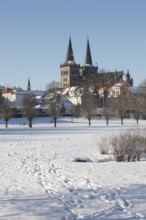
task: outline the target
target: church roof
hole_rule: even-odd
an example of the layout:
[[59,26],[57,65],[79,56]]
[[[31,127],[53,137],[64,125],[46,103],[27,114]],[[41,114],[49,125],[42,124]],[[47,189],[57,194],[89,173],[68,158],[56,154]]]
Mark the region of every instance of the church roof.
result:
[[108,81],[113,82],[118,82],[123,81],[123,76],[124,72],[122,71],[116,71],[114,72],[110,72],[98,73],[97,76],[99,82],[108,82],[106,81],[110,82]]
[[107,86],[105,83],[99,83],[96,85],[96,89],[98,90],[106,88],[111,89],[109,88],[116,87],[122,87],[125,83],[125,81],[120,81],[122,82],[109,82]]
[[71,39],[71,36],[69,39],[68,49],[67,50],[66,60],[64,64],[75,64],[74,56],[73,51]]
[[85,59],[84,64],[85,66],[90,65],[92,66],[92,60],[90,48],[89,39],[87,41],[87,45]]

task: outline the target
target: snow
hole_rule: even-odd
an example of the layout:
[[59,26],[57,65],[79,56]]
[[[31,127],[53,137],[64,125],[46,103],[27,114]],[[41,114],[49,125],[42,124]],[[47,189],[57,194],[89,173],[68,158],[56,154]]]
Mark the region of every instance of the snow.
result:
[[74,60],[70,60],[69,59],[68,64],[70,64],[74,65],[75,63],[75,61]]
[[[49,118],[40,118],[34,120],[33,129],[29,128],[25,119],[13,119],[9,122],[8,129],[5,129],[4,122],[0,119],[0,163],[1,167],[0,172],[0,220],[7,220],[11,219],[20,220],[74,220],[78,219],[91,220],[106,220],[125,219],[132,220],[137,219],[141,220],[146,219],[146,161],[134,162],[125,162],[117,163],[112,154],[104,155],[100,154],[98,148],[98,141],[103,137],[112,135],[135,127],[146,128],[146,121],[141,120],[140,125],[136,125],[136,121],[130,119],[124,120],[124,126],[120,125],[120,120],[111,120],[108,127],[104,120],[94,119],[91,126],[89,128],[87,120],[82,118],[76,119],[71,124],[71,118],[60,118],[55,129]],[[77,159],[84,159],[88,162],[75,162]]]

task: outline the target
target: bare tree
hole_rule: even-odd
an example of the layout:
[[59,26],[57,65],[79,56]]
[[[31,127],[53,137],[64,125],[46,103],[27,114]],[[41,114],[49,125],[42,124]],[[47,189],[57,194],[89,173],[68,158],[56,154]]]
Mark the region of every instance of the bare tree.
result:
[[96,84],[96,88],[98,89],[103,88],[103,99],[104,97],[103,107],[106,108],[107,106],[109,91],[109,90],[114,83],[115,79],[114,80],[114,75],[109,72],[108,72],[103,69],[103,71],[102,69],[98,75],[97,74]]
[[1,113],[1,108],[4,101],[4,96],[3,98],[1,91],[0,93],[0,111]]
[[139,123],[139,120],[141,116],[142,112],[142,97],[141,96],[137,94],[133,94],[131,98],[131,111],[133,116],[136,120],[137,124]]
[[140,84],[139,88],[139,92],[141,99],[142,102],[141,105],[142,103],[141,107],[142,105],[142,110],[144,118],[146,118],[146,80],[145,80]]
[[61,94],[59,89],[54,82],[53,80],[52,84],[51,82],[48,89],[46,92],[46,101],[47,105],[46,106],[48,110],[48,112],[53,120],[54,124],[54,127],[56,127],[57,121],[57,119],[60,113],[61,107]]
[[73,105],[73,103],[70,110],[71,116],[71,121],[73,124],[73,117],[77,117],[76,118],[81,116],[81,105],[78,103],[77,105]]
[[36,115],[36,110],[35,108],[36,104],[36,100],[34,95],[33,95],[28,94],[24,96],[22,102],[22,112],[23,116],[27,118],[29,125],[30,129],[32,127],[32,123],[33,119]]
[[109,121],[111,117],[113,114],[113,107],[114,99],[111,97],[106,100],[106,105],[103,109],[103,113],[102,111],[104,118],[105,116],[106,124],[107,125],[109,125]]
[[88,119],[89,125],[90,127],[91,123],[91,120],[95,115],[97,108],[98,96],[96,92],[97,91],[96,88],[97,76],[91,75],[82,83],[82,87],[81,92],[82,90],[81,105],[81,111],[82,115],[83,115]]
[[84,91],[82,97],[82,102],[81,106],[82,110],[82,114],[88,119],[89,125],[90,127],[91,123],[91,120],[95,115],[97,107],[97,100],[95,94],[92,92],[91,92],[89,88],[88,88],[84,89]]
[[0,112],[1,118],[5,121],[5,125],[6,129],[8,126],[8,122],[12,116],[12,109],[10,107],[10,102],[6,99],[1,96],[0,99]]
[[117,114],[120,117],[121,121],[122,126],[123,125],[123,121],[126,114],[127,110],[129,110],[130,106],[129,107],[130,94],[127,88],[123,88],[121,91],[120,95],[115,99],[114,107]]
[[52,81],[46,85],[46,91],[48,91],[49,89],[49,91],[53,89],[54,88],[59,88],[60,87],[60,83],[54,80]]

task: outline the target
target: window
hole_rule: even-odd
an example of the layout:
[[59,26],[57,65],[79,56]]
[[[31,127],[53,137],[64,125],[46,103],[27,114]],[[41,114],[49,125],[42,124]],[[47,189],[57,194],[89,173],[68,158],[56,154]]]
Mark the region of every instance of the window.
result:
[[63,81],[66,82],[69,80],[67,78],[63,78]]

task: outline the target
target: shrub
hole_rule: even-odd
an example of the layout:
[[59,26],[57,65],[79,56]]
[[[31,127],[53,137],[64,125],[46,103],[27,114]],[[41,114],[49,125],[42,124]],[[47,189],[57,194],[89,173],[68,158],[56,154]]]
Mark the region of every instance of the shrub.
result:
[[118,134],[117,136],[113,136],[111,139],[111,143],[116,161],[118,162],[127,161],[138,161],[141,159],[142,153],[146,153],[146,139],[145,132],[142,133],[141,130],[135,129],[131,130]]
[[124,161],[124,158],[126,150],[125,144],[122,142],[122,138],[121,133],[119,136],[115,136],[111,139],[111,143],[113,150],[115,158],[115,159],[117,162],[121,162]]
[[101,154],[108,154],[108,152],[109,148],[108,150],[109,141],[107,137],[103,137],[99,142],[99,150]]

